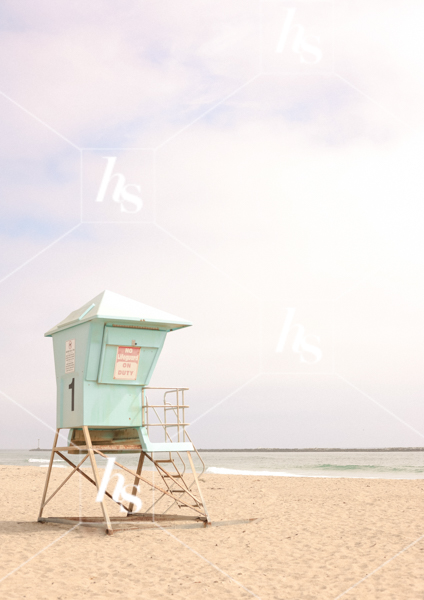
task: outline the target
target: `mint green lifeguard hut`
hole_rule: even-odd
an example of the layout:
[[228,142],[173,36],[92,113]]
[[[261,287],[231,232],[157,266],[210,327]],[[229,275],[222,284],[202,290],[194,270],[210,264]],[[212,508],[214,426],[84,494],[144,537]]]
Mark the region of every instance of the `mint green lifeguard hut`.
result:
[[[57,428],[38,520],[45,521],[42,517],[43,510],[54,494],[46,502],[46,497],[54,454],[58,455],[77,470],[90,455],[96,487],[100,486],[95,457],[96,453],[100,455],[141,452],[132,490],[137,490],[145,457],[149,458],[161,476],[165,487],[155,487],[163,494],[155,504],[164,497],[170,497],[179,507],[192,508],[197,514],[196,519],[209,520],[190,453],[197,452],[186,430],[184,392],[189,388],[150,388],[149,384],[168,333],[191,326],[189,321],[106,290],[74,311],[44,335],[53,338],[54,355],[57,389]],[[184,477],[185,466],[180,452],[187,453],[200,497],[195,497]],[[68,443],[66,447],[56,446],[60,429],[69,429]],[[159,427],[164,434],[164,441],[151,441],[150,436],[153,427]],[[150,390],[159,390],[163,397],[158,404],[149,403]],[[84,455],[82,461],[76,467],[64,453]],[[101,503],[107,531],[111,534],[112,528],[103,499]],[[154,452],[168,452],[169,458],[156,460]],[[183,466],[177,466],[173,456],[177,452]],[[125,511],[134,518],[132,502]]]

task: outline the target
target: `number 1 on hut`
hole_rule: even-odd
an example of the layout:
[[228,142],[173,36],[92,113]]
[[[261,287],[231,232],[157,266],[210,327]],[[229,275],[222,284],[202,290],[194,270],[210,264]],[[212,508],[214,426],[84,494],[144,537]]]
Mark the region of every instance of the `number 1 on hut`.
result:
[[[57,426],[38,518],[40,522],[76,523],[97,527],[105,526],[107,533],[112,534],[114,528],[155,527],[154,521],[161,521],[161,526],[186,527],[215,525],[210,520],[193,461],[192,452],[196,455],[204,474],[205,466],[187,431],[185,393],[189,388],[151,388],[149,383],[158,360],[168,333],[192,325],[189,321],[105,290],[44,334],[53,339],[57,387]],[[75,473],[79,473],[96,487],[98,502],[101,506],[102,516],[92,517],[43,517],[44,508]],[[107,481],[101,479],[96,460],[98,456],[106,458],[109,453],[114,455],[114,465],[133,477],[132,494],[125,492],[122,475],[118,475],[123,495],[107,492]],[[47,495],[55,454],[74,469],[51,496]],[[116,461],[116,456],[126,453],[139,453],[137,470],[130,469]],[[136,495],[140,488],[140,483],[147,484],[147,507],[141,512],[134,512],[134,506],[140,507],[142,503]],[[117,503],[126,516],[110,516],[106,500]],[[60,429],[69,429],[67,446],[58,445]],[[150,464],[160,476],[158,480],[142,470],[146,463]],[[88,457],[91,463],[92,477],[80,469]],[[83,455],[76,465],[68,455]],[[129,505],[125,505],[121,498],[130,499]],[[172,514],[171,509],[178,509],[179,514]],[[230,521],[225,524],[238,523],[242,521]],[[187,454],[188,466],[183,458]]]

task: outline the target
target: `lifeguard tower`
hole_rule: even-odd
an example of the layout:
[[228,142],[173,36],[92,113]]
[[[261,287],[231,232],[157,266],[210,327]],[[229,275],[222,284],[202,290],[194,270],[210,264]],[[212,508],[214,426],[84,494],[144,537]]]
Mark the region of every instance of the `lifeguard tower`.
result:
[[[104,520],[107,533],[111,534],[113,521],[122,522],[122,517],[109,517],[105,499],[100,500],[103,517],[89,517],[43,518],[43,512],[47,504],[77,471],[100,490],[101,482],[95,455],[107,458],[107,454],[140,453],[136,472],[115,461],[116,465],[134,477],[132,495],[136,496],[139,483],[144,482],[159,492],[159,498],[143,513],[133,513],[134,501],[127,506],[106,491],[105,496],[117,503],[127,512],[125,522],[180,519],[196,521],[201,527],[210,524],[191,453],[196,453],[204,471],[204,464],[187,432],[185,394],[188,388],[150,388],[149,383],[168,333],[192,325],[188,321],[111,292],[104,291],[71,314],[44,335],[53,338],[57,391],[57,426],[38,519],[41,522],[79,523],[101,527]],[[74,468],[58,488],[46,498],[55,454]],[[185,510],[185,515],[161,515],[156,506],[164,498],[172,499],[172,505]],[[158,483],[141,475],[146,458],[160,475]],[[67,446],[57,445],[60,429],[70,429]],[[148,401],[153,389],[161,394],[161,401],[156,404]],[[80,468],[89,456],[93,478]],[[64,453],[84,455],[78,464],[72,462]],[[152,440],[154,428],[163,433],[163,441]],[[192,473],[187,474],[183,457],[186,453]],[[156,453],[168,453],[166,458],[156,459]]]

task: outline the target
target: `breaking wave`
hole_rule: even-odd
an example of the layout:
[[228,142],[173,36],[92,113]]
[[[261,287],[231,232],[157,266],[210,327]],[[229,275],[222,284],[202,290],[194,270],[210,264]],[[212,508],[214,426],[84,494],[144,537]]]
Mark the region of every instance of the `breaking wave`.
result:
[[[47,465],[50,461],[50,459],[43,459],[31,458],[27,460],[29,461],[27,462],[34,462],[47,463]],[[54,459],[53,462],[65,462],[61,459]]]
[[254,471],[238,470],[219,467],[208,467],[205,473],[216,474],[241,475],[260,476],[265,476],[288,477],[302,477],[302,475],[285,472],[271,471]]

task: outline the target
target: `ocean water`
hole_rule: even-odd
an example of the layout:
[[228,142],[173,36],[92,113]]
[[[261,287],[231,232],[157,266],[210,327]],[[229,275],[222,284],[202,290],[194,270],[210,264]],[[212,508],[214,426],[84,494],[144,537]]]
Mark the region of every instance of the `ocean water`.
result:
[[208,452],[203,454],[203,458],[208,466],[208,472],[220,474],[242,474],[275,476],[318,477],[376,478],[395,479],[424,479],[424,452],[346,452],[248,452],[220,453]]
[[[258,476],[301,477],[322,477],[408,479],[424,479],[424,452],[417,451],[397,452],[345,452],[203,452],[202,456],[208,473]],[[47,468],[49,461],[50,453],[46,451],[8,450],[0,450],[0,465],[31,466],[37,468]],[[138,461],[138,454],[116,455],[116,460],[126,466],[135,469]],[[53,468],[69,468],[66,462],[56,456]],[[201,463],[194,454],[196,470],[201,471]],[[105,466],[106,460],[98,456],[97,460],[100,467]],[[76,461],[78,455],[69,455],[70,460]],[[151,466],[145,463],[144,470],[151,470]],[[83,465],[89,467],[89,458]]]

